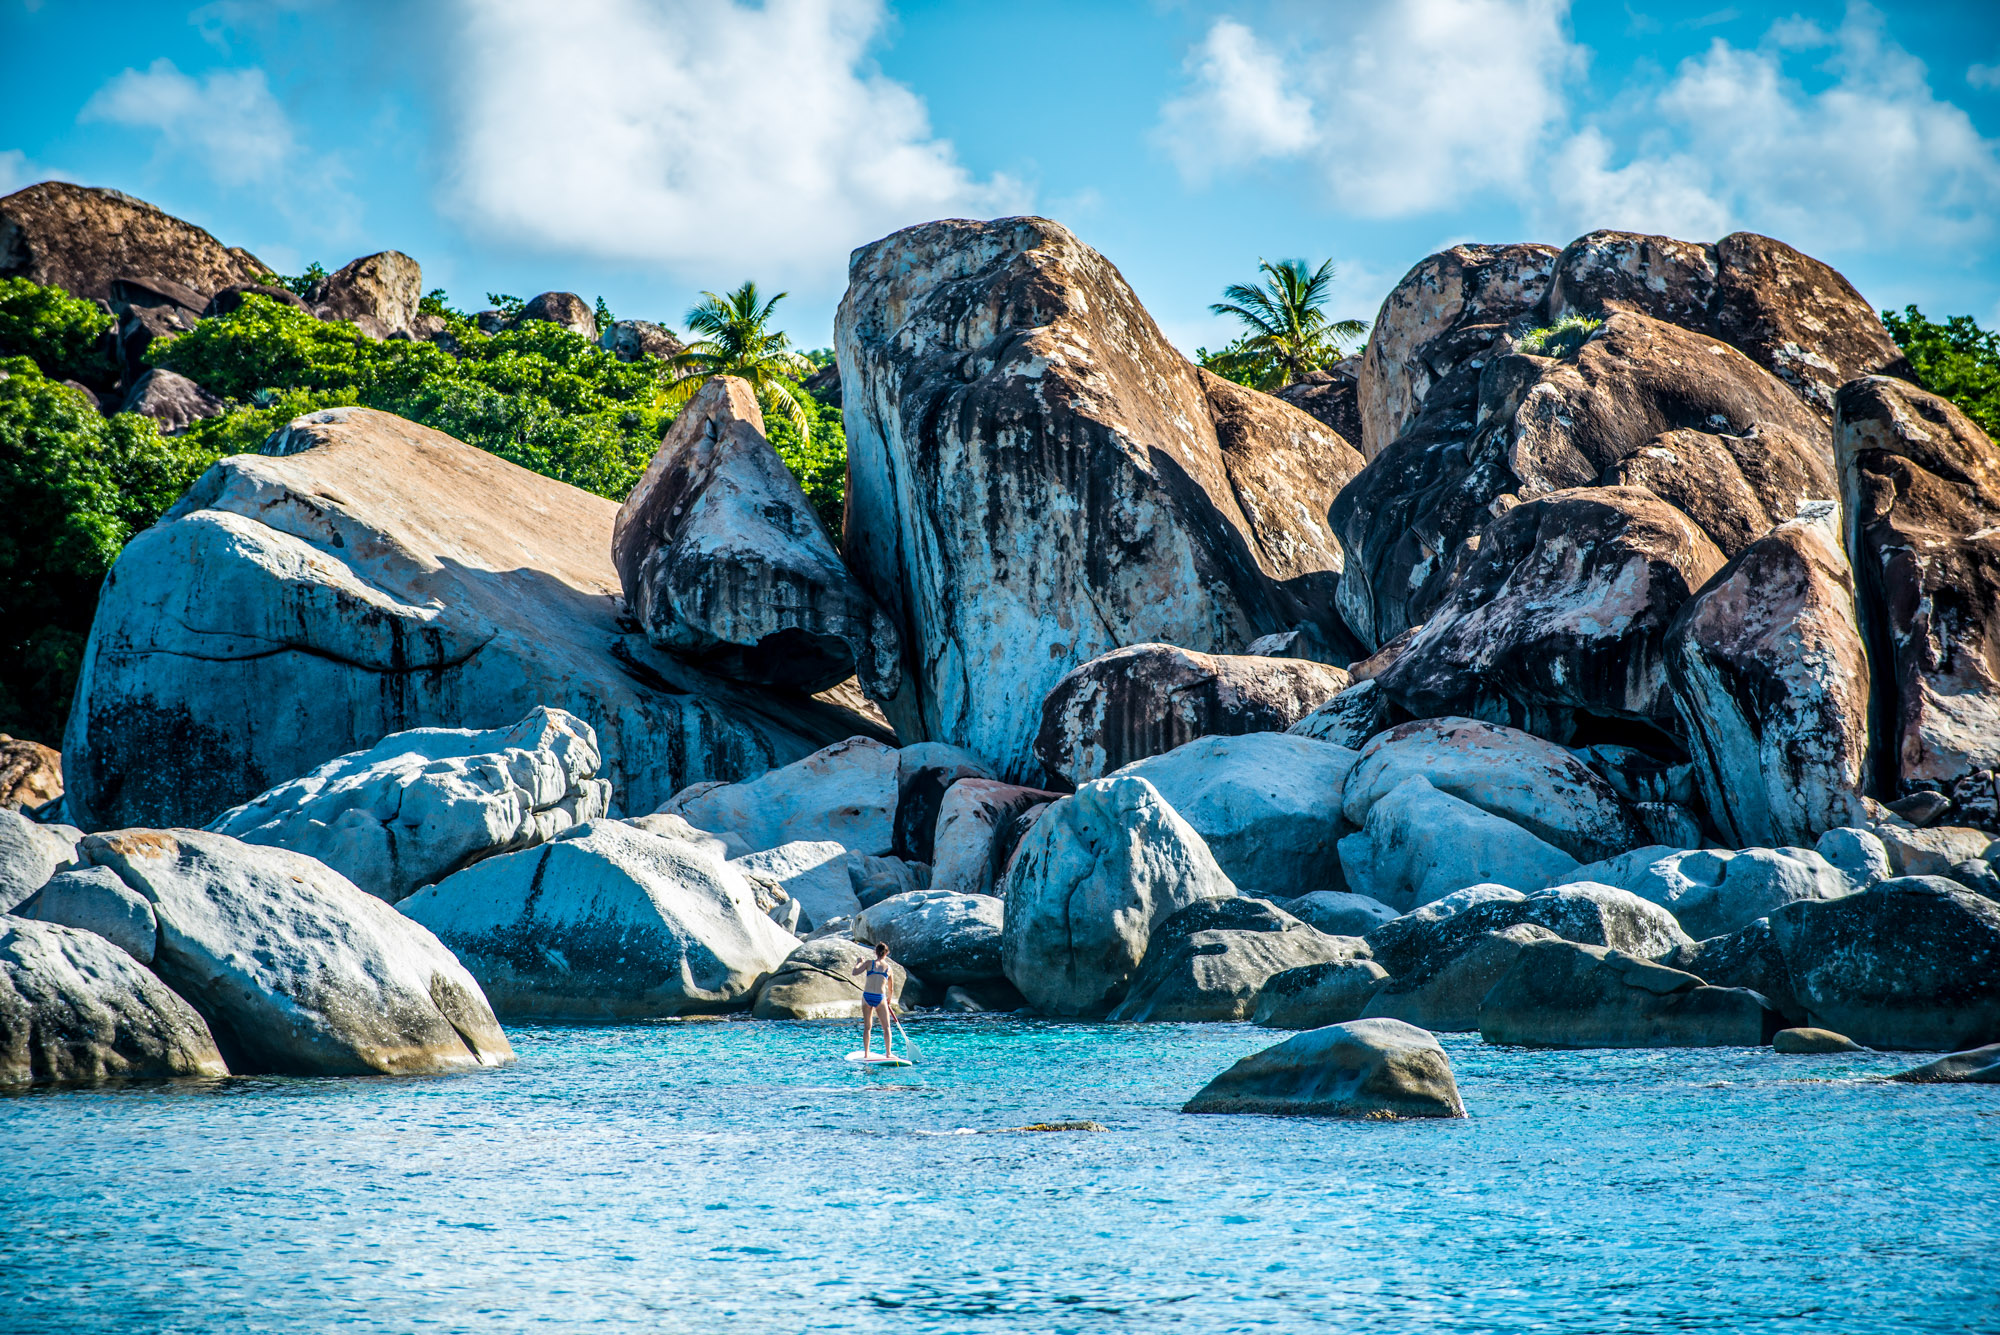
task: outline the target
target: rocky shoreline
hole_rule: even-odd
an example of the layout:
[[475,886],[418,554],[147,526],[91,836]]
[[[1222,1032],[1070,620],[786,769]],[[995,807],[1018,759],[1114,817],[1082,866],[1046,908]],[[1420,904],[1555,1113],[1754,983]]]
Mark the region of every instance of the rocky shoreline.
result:
[[[0,818],[0,1084],[185,1076],[445,1072],[511,1061],[504,1021],[604,1022],[745,1011],[760,1021],[858,1016],[852,959],[887,942],[913,1005],[1140,1022],[1244,1021],[1301,1033],[1221,1074],[1186,1110],[1356,1116],[1464,1116],[1437,1030],[1525,1047],[1858,1046],[1949,1054],[1900,1080],[1993,1081],[2000,1003],[2000,449],[1953,405],[1917,387],[1878,317],[1838,273],[1774,240],[1740,233],[1710,245],[1599,231],[1564,246],[1458,246],[1420,262],[1386,299],[1359,365],[1277,398],[1218,379],[1176,352],[1112,265],[1054,221],[1020,218],[915,226],[857,250],[835,332],[850,459],[846,522],[837,546],[774,451],[749,387],[718,376],[675,419],[622,507],[381,411],[339,407],[299,417],[256,454],[224,458],[122,553],[104,585],[62,751],[60,800],[37,778]],[[35,280],[124,304],[120,340],[173,335],[134,284],[188,312],[248,290],[236,252],[127,222],[119,242],[40,221],[41,186],[0,201]],[[376,255],[331,275],[316,312],[383,337],[423,337],[415,271]]]

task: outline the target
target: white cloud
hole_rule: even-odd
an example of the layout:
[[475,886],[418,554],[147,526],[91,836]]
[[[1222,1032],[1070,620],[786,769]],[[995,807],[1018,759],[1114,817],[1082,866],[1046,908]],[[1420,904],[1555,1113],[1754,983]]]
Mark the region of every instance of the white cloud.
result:
[[1215,21],[1201,45],[1190,52],[1185,66],[1195,85],[1189,93],[1163,107],[1159,136],[1187,179],[1205,182],[1216,170],[1257,158],[1290,156],[1308,147],[1316,136],[1311,99],[1292,91],[1281,60],[1245,25],[1226,18]]
[[2000,64],[1973,64],[1967,68],[1965,75],[1966,80],[1972,87],[1985,91],[2000,90]]
[[144,72],[129,68],[109,81],[94,94],[79,115],[81,121],[101,121],[159,132],[164,148],[199,159],[219,184],[242,185],[272,180],[281,173],[296,147],[290,121],[271,91],[262,69],[216,70],[198,80],[181,72],[170,59],[159,58]]
[[[1873,248],[1902,244],[1963,245],[1989,235],[2000,212],[2000,143],[1982,138],[1963,110],[1934,96],[1923,64],[1885,36],[1878,12],[1856,3],[1834,33],[1794,19],[1774,26],[1761,47],[1746,50],[1717,39],[1700,58],[1688,59],[1643,111],[1654,140],[1613,169],[1610,144],[1601,132],[1586,127],[1553,157],[1544,215],[1578,229],[1611,226],[1711,237],[1738,226],[1768,232],[1808,249]],[[1788,70],[1788,62],[1814,60],[1835,77],[1830,85],[1811,92]]]
[[849,250],[904,225],[954,215],[990,216],[1025,208],[1029,192],[1008,178],[974,179],[948,141],[932,137],[923,103],[909,89],[874,72],[865,53],[885,19],[879,0],[771,0],[758,7],[704,0],[575,0],[561,7],[496,0],[463,0],[465,50],[452,206],[477,226],[536,244],[662,264],[711,285],[735,281],[747,274],[839,284]]
[[1561,85],[1582,55],[1566,36],[1567,0],[1413,0],[1391,5],[1354,0],[1298,12],[1291,26],[1297,51],[1283,64],[1249,29],[1231,19],[1219,21],[1189,59],[1191,90],[1163,108],[1160,134],[1190,180],[1245,156],[1299,156],[1311,163],[1344,212],[1371,217],[1405,216],[1440,208],[1490,187],[1518,188],[1566,109]]

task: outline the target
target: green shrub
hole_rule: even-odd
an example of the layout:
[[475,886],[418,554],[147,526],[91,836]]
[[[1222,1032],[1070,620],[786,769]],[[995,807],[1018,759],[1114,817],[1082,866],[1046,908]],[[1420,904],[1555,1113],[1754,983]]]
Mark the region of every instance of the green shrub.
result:
[[1577,315],[1570,315],[1562,318],[1552,325],[1533,329],[1523,335],[1517,346],[1521,352],[1555,358],[1568,358],[1576,354],[1603,322],[1599,319]]
[[1900,313],[1882,311],[1883,322],[1908,357],[1917,380],[1925,389],[1951,400],[1991,436],[2000,437],[2000,334],[1983,330],[1971,316],[1952,316],[1941,325],[1926,318],[1914,304]]
[[802,438],[797,428],[783,414],[765,410],[766,435],[781,460],[792,473],[837,546],[842,535],[847,456],[841,410],[825,403],[801,387],[793,395],[806,412],[810,436]]
[[118,367],[101,340],[116,322],[94,302],[75,298],[60,289],[43,287],[21,278],[0,278],[0,357],[26,357],[46,375],[56,380],[73,379],[97,387],[107,387],[117,380]]

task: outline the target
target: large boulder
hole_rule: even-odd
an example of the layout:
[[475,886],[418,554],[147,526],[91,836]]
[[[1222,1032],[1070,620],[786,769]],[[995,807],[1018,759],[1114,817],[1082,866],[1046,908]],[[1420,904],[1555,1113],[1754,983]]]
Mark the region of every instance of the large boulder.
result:
[[1698,940],[1727,935],[1770,913],[1800,900],[1834,900],[1864,888],[1814,850],[1796,847],[1772,848],[1676,850],[1651,846],[1576,870],[1575,881],[1613,885],[1670,911],[1689,935]]
[[1666,673],[1708,814],[1725,839],[1736,844],[1809,844],[1828,830],[1856,825],[1866,817],[1862,796],[1871,783],[1869,666],[1855,612],[1853,575],[1841,546],[1838,507],[1829,500],[1777,528],[1738,555],[1682,610],[1667,635]]
[[610,785],[593,777],[601,762],[590,725],[564,711],[539,707],[511,727],[486,731],[434,728],[392,734],[367,750],[341,756],[222,814],[208,828],[248,843],[288,848],[319,860],[370,893],[392,903],[484,857],[533,846],[607,812]]
[[[803,698],[782,699],[733,685],[682,664],[620,625],[609,550],[616,505],[384,412],[341,407],[301,417],[271,439],[264,453],[219,461],[158,523],[127,544],[103,587],[65,739],[70,818],[87,828],[118,824],[199,825],[270,787],[394,733],[418,727],[503,728],[542,704],[567,710],[593,725],[605,758],[603,774],[626,809],[645,812],[688,783],[758,772],[870,727],[853,713]],[[243,726],[245,701],[258,702],[257,727]]]
[[1149,946],[1154,928],[1198,900],[1233,897],[1237,892],[1200,837],[1143,778],[1114,776],[1084,785],[1076,793],[1051,805],[1023,840],[1006,881],[1002,957],[1005,974],[1035,1009],[1058,1015],[1104,1015],[1122,999]]
[[894,895],[873,904],[856,916],[852,926],[854,940],[868,945],[887,944],[892,956],[928,983],[947,984],[977,983],[1002,977],[1001,950],[1004,903],[998,897],[982,894],[964,894],[935,889]]
[[1430,1033],[1395,1020],[1365,1019],[1311,1030],[1241,1060],[1198,1092],[1182,1109],[1188,1113],[1235,1113],[1382,1118],[1465,1116],[1448,1058]]
[[81,1083],[101,1080],[226,1076],[229,1072],[203,1019],[189,1004],[118,947],[88,931],[9,917],[0,918],[0,1086]]
[[1022,817],[1030,810],[1059,799],[1059,793],[968,777],[951,784],[943,793],[934,827],[932,866],[932,888],[968,894],[998,894],[1007,864],[1025,828],[1017,828]]
[[359,258],[317,281],[306,295],[306,303],[321,319],[348,322],[377,339],[411,332],[424,291],[419,263],[401,252],[387,251]]
[[1364,1016],[1397,1019],[1432,1031],[1467,1032],[1479,1029],[1481,1007],[1489,991],[1513,969],[1525,949],[1537,943],[1561,940],[1556,934],[1539,925],[1524,922],[1487,931],[1462,941],[1458,948],[1423,960],[1411,969],[1388,978],[1370,994],[1360,1013]]
[[1369,950],[1359,938],[1327,935],[1260,901],[1241,897],[1198,901],[1161,923],[1152,935],[1145,958],[1126,995],[1107,1017],[1116,1022],[1194,1022],[1249,1019],[1264,983],[1277,974],[1302,967],[1365,958]]
[[2000,1084],[2000,1042],[1944,1057],[1916,1068],[1893,1075],[1890,1079],[1905,1083],[1965,1083]]
[[1517,825],[1584,862],[1623,852],[1637,842],[1641,830],[1631,811],[1605,779],[1564,748],[1520,730],[1461,717],[1443,716],[1402,724],[1367,741],[1340,794],[1347,822],[1360,826],[1375,803],[1413,776],[1425,778],[1434,788]]
[[1342,556],[1324,517],[1336,492],[1360,468],[1361,457],[1322,424],[1281,402],[1201,372],[1172,347],[1113,266],[1059,225],[1037,217],[942,221],[906,229],[856,251],[835,327],[850,473],[844,541],[848,564],[898,626],[911,670],[885,710],[903,738],[952,741],[992,760],[1004,778],[1029,783],[1040,771],[1032,748],[1045,696],[1068,669],[1120,646],[1162,641],[1204,653],[1226,653],[1306,621],[1339,634],[1331,604]]
[[152,966],[158,949],[159,919],[149,899],[132,889],[109,867],[94,865],[61,871],[10,912],[24,919],[55,923],[93,933],[114,944],[141,964]]
[[1359,379],[1361,358],[1357,355],[1306,374],[1302,379],[1275,391],[1275,397],[1306,413],[1330,428],[1344,440],[1358,448],[1364,439],[1364,428],[1360,412]]
[[162,367],[154,367],[144,372],[131,386],[118,410],[151,418],[162,434],[171,435],[184,431],[196,422],[226,412],[227,404],[191,379]]
[[1835,441],[1850,559],[1857,575],[1858,599],[1880,711],[1884,782],[1949,789],[1966,776],[2000,766],[2000,449],[1952,403],[1899,380],[1873,376],[1846,385],[1839,391]]
[[1035,752],[1050,779],[1073,785],[1089,782],[1144,758],[1161,755],[1204,737],[1284,731],[1349,685],[1344,670],[1312,661],[1245,655],[1209,655],[1162,644],[1139,644],[1105,653],[1071,670],[1058,681],[1043,702]]
[[656,324],[641,320],[619,320],[606,327],[598,336],[599,345],[623,362],[630,363],[646,360],[668,362],[685,351],[685,346],[671,332]]
[[1616,950],[1549,938],[1523,946],[1509,971],[1490,989],[1478,1010],[1478,1031],[1490,1043],[1549,1048],[1624,1048],[1762,1046],[1783,1026],[1780,1016],[1753,990],[1706,986],[1699,977]]
[[1251,1019],[1262,1028],[1311,1029],[1359,1019],[1374,993],[1388,977],[1387,971],[1371,959],[1350,958],[1313,964],[1286,970],[1268,978],[1259,992]]
[[654,835],[615,821],[595,821],[539,848],[488,859],[402,901],[400,911],[438,934],[481,982],[499,1015],[560,1020],[626,1020],[747,1008],[758,986],[796,946],[798,940],[759,909],[752,880],[708,847]]
[[733,784],[703,785],[682,791],[659,808],[660,813],[681,815],[699,829],[739,834],[754,852],[798,841],[835,842],[852,852],[881,857],[892,852],[898,807],[898,750],[866,737],[854,737],[825,747],[794,762]]
[[1374,679],[1357,680],[1287,729],[1293,735],[1329,742],[1348,749],[1359,749],[1370,739],[1389,726],[1388,700]]
[[1863,892],[1828,901],[1811,900],[1792,903],[1726,937],[1707,941],[1664,962],[1699,973],[1713,983],[1753,988],[1772,1000],[1791,1020],[1837,1031],[1870,1048],[1959,1050],[2000,1038],[2000,906],[1950,881],[1932,877],[1903,877],[1883,881]]
[[1327,743],[1276,732],[1202,738],[1120,769],[1117,773],[1147,779],[1166,802],[1200,834],[1221,868],[1241,893],[1282,901],[1317,891],[1344,891],[1337,851],[1338,839],[1353,828],[1342,817],[1341,790],[1356,760],[1355,753]]
[[732,679],[812,692],[857,675],[866,692],[881,699],[894,695],[900,680],[899,640],[892,624],[848,572],[797,482],[765,437],[762,413],[750,384],[736,376],[712,376],[674,420],[644,473],[618,511],[611,550],[628,607],[656,646],[704,663]]
[[0,277],[20,277],[88,299],[115,300],[114,282],[128,276],[156,276],[198,293],[202,301],[225,285],[261,281],[269,269],[245,250],[225,247],[208,232],[118,191],[51,181],[33,185],[0,199]]
[[1433,973],[1483,935],[1523,924],[1544,928],[1565,940],[1617,949],[1652,960],[1695,945],[1669,912],[1617,887],[1589,883],[1567,885],[1529,895],[1494,892],[1497,888],[1473,887],[1454,903],[1445,901],[1401,917],[1365,937],[1374,958],[1398,979]]
[[1280,907],[1298,919],[1331,935],[1363,936],[1400,915],[1392,907],[1368,896],[1340,891],[1316,891],[1281,903]]
[[1412,775],[1371,806],[1361,830],[1338,841],[1337,851],[1348,888],[1406,912],[1475,884],[1497,883],[1521,890],[1537,890],[1570,876],[1578,864],[1573,857],[1511,822],[1436,789],[1421,775]]
[[0,809],[13,810],[42,807],[63,795],[62,759],[59,752],[40,743],[0,733]]
[[1551,322],[1575,315],[1598,317],[1629,310],[1725,340],[1779,379],[1822,419],[1832,416],[1836,391],[1844,382],[1862,375],[1902,373],[1908,366],[1871,305],[1837,271],[1781,242],[1753,233],[1734,233],[1711,245],[1616,231],[1597,231],[1573,241],[1556,260],[1547,299],[1547,317]]
[[[101,881],[102,898],[81,892],[64,896],[80,926],[122,913],[142,942],[147,919],[135,915],[130,895],[144,900],[151,913],[151,967],[160,978],[201,1012],[231,1072],[315,1075],[427,1074],[509,1063],[514,1055],[476,981],[434,935],[310,857],[282,849],[257,847],[208,831],[135,829],[87,836],[77,848],[81,865],[109,869],[128,893],[123,903],[107,904],[119,892]],[[36,914],[50,921],[64,905],[41,904]]]
[[[853,972],[855,965],[874,958],[872,949],[845,937],[829,937],[798,944],[758,989],[751,1011],[754,1018],[807,1020],[854,1019],[863,1015],[863,988],[861,978]],[[909,977],[901,962],[892,958],[889,965],[899,1009],[903,1006]]]
[[898,750],[896,779],[897,801],[893,835],[892,853],[903,860],[928,864],[935,860],[937,835],[946,793],[960,781],[991,781],[996,777],[986,762],[959,747],[937,742],[918,742]]
[[524,303],[517,321],[537,320],[554,324],[592,342],[597,342],[600,336],[593,306],[576,293],[551,291],[539,294]]
[[46,883],[59,867],[73,858],[77,832],[73,827],[44,825],[27,819],[17,811],[0,808],[0,913],[7,913]]
[[[863,909],[854,885],[858,874],[856,856],[832,840],[802,840],[789,842],[731,859],[743,871],[770,878],[786,891],[790,901],[799,903],[802,913],[800,931],[814,930],[838,918],[850,918]],[[643,824],[672,818],[656,816],[643,818]]]
[[1594,487],[1561,491],[1518,505],[1493,522],[1446,597],[1395,663],[1375,680],[1390,699],[1414,716],[1465,715],[1514,726],[1558,742],[1571,739],[1580,714],[1666,725],[1675,721],[1665,675],[1666,631],[1683,604],[1725,563],[1720,552],[1683,514],[1643,489]]

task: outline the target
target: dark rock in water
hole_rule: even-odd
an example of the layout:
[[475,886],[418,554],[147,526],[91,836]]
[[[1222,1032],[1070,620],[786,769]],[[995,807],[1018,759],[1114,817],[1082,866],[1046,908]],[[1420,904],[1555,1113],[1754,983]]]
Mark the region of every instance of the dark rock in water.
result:
[[225,247],[206,231],[118,191],[45,181],[0,199],[0,277],[20,277],[88,299],[113,300],[112,282],[130,275],[157,275],[199,295],[193,307],[198,311],[211,294],[229,285],[263,281],[269,269],[246,251]]
[[519,321],[538,320],[555,324],[592,342],[598,341],[599,335],[593,307],[576,294],[567,292],[546,292],[529,299],[523,306]]
[[615,821],[596,821],[538,848],[487,859],[401,901],[398,910],[432,930],[464,962],[502,1016],[570,1020],[642,1019],[747,1008],[759,983],[792,953],[798,941],[757,907],[754,888],[743,872],[708,847],[651,834]]
[[993,896],[926,890],[895,895],[876,902],[854,918],[852,929],[855,940],[865,945],[887,944],[893,957],[928,982],[939,984],[972,983],[1002,979],[1001,948],[1003,901]]
[[224,401],[192,380],[164,368],[155,367],[146,371],[132,386],[119,410],[153,418],[162,434],[177,434],[199,420],[219,415],[228,409]]
[[845,568],[799,486],[764,436],[762,415],[749,384],[735,377],[712,377],[675,419],[645,472],[618,512],[611,548],[628,607],[654,644],[737,680],[814,693],[856,674],[871,696],[893,695],[900,678],[899,642],[893,626]]
[[1790,1019],[1841,1033],[1870,1048],[1952,1050],[1990,1041],[2000,1034],[2000,906],[1940,877],[1903,877],[1880,882],[1864,892],[1832,900],[1805,900],[1786,905],[1729,937],[1706,941],[1662,961],[1674,967],[1696,971],[1713,983],[1754,988]]
[[1771,1039],[1771,1046],[1776,1053],[1791,1055],[1809,1055],[1861,1052],[1869,1051],[1845,1036],[1828,1030],[1809,1027],[1780,1029]]
[[1200,653],[1154,642],[1115,650],[1075,667],[1055,684],[1043,703],[1034,753],[1050,778],[1073,785],[1089,782],[1137,760],[1167,753],[1198,738],[1284,731],[1349,685],[1341,668],[1300,660]]
[[1489,1043],[1552,1048],[1615,1048],[1757,1046],[1768,1042],[1783,1022],[1761,996],[1750,990],[1706,986],[1699,977],[1618,951],[1558,940],[1529,942],[1478,1007],[1478,1029]]
[[1828,500],[1778,528],[1742,552],[1684,607],[1668,634],[1666,662],[1670,687],[1709,815],[1726,842],[1740,846],[1808,846],[1829,829],[1860,825],[1867,819],[1862,797],[1871,780],[1869,667],[1854,608],[1853,575],[1840,543],[1838,507]]
[[1433,1031],[1470,1032],[1480,1028],[1480,1008],[1486,997],[1518,961],[1523,951],[1535,943],[1560,941],[1556,934],[1533,923],[1521,923],[1472,936],[1456,950],[1425,960],[1414,970],[1388,978],[1370,997],[1362,1011],[1363,1016],[1398,1019]]
[[[232,806],[329,760],[415,726],[504,727],[544,704],[569,710],[595,727],[615,794],[627,811],[646,811],[688,783],[758,772],[871,728],[848,711],[735,686],[663,655],[617,619],[617,576],[609,560],[615,505],[399,418],[367,409],[342,407],[300,418],[274,437],[264,453],[221,460],[156,524],[125,546],[103,589],[64,744],[71,820],[88,827],[140,824],[200,826]],[[259,727],[243,728],[244,701],[262,701]]]
[[[1357,938],[1330,936],[1296,922],[1287,930],[1223,928],[1175,932],[1172,919],[1155,936],[1124,1000],[1107,1017],[1114,1022],[1205,1022],[1250,1019],[1262,989],[1273,976],[1306,966],[1349,961],[1365,955],[1367,947]],[[1183,910],[1175,919],[1186,917],[1192,910]]]
[[299,296],[288,289],[265,283],[235,283],[224,287],[215,292],[201,312],[202,318],[214,318],[231,314],[243,305],[246,296],[256,295],[296,309],[306,310],[306,304]]
[[1187,1113],[1248,1113],[1367,1118],[1456,1117],[1465,1116],[1447,1056],[1430,1033],[1395,1020],[1365,1019],[1311,1030],[1245,1058],[1206,1085],[1181,1110]]
[[1270,976],[1258,993],[1252,1019],[1261,1028],[1311,1029],[1360,1019],[1371,997],[1389,976],[1382,967],[1371,959],[1343,959],[1301,966]]
[[1336,492],[1360,468],[1360,456],[1319,422],[1279,401],[1202,373],[1170,345],[1113,266],[1057,224],[1033,217],[987,223],[953,220],[909,228],[855,252],[836,330],[851,475],[844,543],[849,566],[899,627],[909,662],[923,665],[883,707],[903,738],[951,741],[989,758],[1010,782],[1032,781],[1041,771],[1032,749],[1045,696],[1068,669],[1122,646],[1161,641],[1205,653],[1238,651],[1257,637],[1311,621],[1331,636],[1341,632],[1331,604],[1343,557],[1324,516]]
[[1492,524],[1468,566],[1407,649],[1376,682],[1395,703],[1417,717],[1467,715],[1517,727],[1561,742],[1574,734],[1579,714],[1665,724],[1674,718],[1665,678],[1665,631],[1688,598],[1724,563],[1720,553],[1678,510],[1636,488],[1577,488],[1518,505]]
[[1892,1080],[1907,1083],[1967,1083],[2000,1084],[2000,1042],[1971,1050],[1955,1053],[1925,1065],[1891,1076]]
[[202,1017],[188,1003],[118,947],[89,931],[13,918],[0,918],[0,1086],[86,1083],[104,1080],[227,1076],[229,1072]]
[[1359,448],[1364,434],[1359,397],[1360,357],[1355,355],[1324,369],[1311,372],[1301,379],[1276,391],[1275,397],[1310,415],[1337,433],[1350,444]]
[[348,322],[377,339],[411,332],[423,293],[421,268],[416,260],[399,252],[387,251],[357,259],[315,283],[307,295],[306,303],[321,319]]
[[1859,602],[1881,714],[1884,795],[1897,795],[1894,783],[1950,786],[1969,773],[2000,767],[2000,449],[1952,403],[1901,381],[1877,376],[1851,382],[1839,391],[1835,440],[1850,558],[1858,576]]
[[621,320],[613,323],[601,332],[598,339],[600,345],[622,362],[630,363],[643,360],[668,361],[685,350],[680,340],[659,325],[643,320]]

